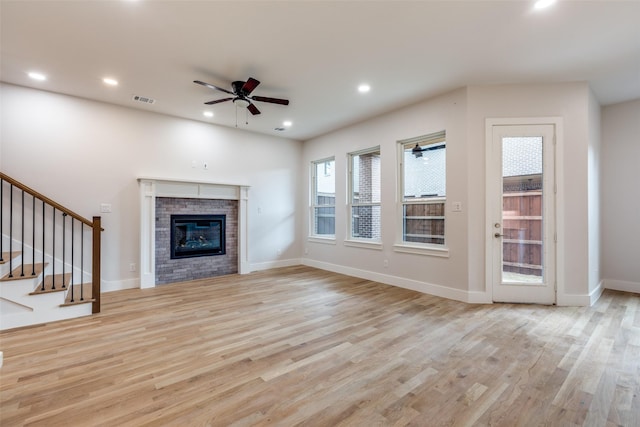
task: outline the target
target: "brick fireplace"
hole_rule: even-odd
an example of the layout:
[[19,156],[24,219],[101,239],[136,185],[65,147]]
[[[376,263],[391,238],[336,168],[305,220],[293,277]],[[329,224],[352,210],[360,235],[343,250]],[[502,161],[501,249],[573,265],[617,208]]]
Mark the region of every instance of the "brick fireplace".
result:
[[[156,197],[155,258],[155,266],[156,284],[163,284],[238,273],[237,241],[237,200],[203,199],[163,197]],[[182,256],[175,256],[175,249],[181,247],[180,242],[172,242],[172,218],[184,218],[225,217],[224,236],[220,239],[224,246],[220,251],[207,254],[196,250],[187,252]],[[195,238],[199,240],[205,237],[201,235]],[[197,222],[210,222],[201,220]],[[172,247],[174,253],[172,258]],[[190,244],[185,240],[186,245]]]
[[[246,220],[247,216],[248,186],[146,178],[139,178],[141,211],[141,288],[153,287],[162,284],[236,273],[244,274],[249,272],[249,267],[246,242],[247,231]],[[219,218],[223,218],[224,234],[220,240],[225,243],[224,250],[217,249],[208,254],[195,251],[197,256],[182,256],[171,258],[172,244],[171,237],[172,218],[193,218],[196,222],[193,227],[205,227],[207,218],[212,226],[221,225]],[[197,233],[188,244],[186,239],[178,245],[187,246],[200,246],[196,240],[201,242],[212,237],[206,233]],[[180,223],[178,234],[189,227],[188,223]]]

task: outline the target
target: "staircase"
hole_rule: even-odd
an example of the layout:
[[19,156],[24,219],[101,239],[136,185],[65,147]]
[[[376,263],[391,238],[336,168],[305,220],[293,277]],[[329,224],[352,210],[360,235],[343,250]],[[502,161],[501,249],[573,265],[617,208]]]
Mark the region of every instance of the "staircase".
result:
[[100,311],[100,218],[94,216],[92,221],[86,219],[5,174],[0,174],[0,330],[7,329],[90,315]]

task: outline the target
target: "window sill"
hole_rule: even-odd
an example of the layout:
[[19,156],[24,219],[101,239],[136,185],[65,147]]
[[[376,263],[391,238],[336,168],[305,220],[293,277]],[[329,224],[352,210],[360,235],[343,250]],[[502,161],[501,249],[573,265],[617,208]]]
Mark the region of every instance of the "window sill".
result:
[[449,256],[449,249],[445,247],[427,246],[418,245],[402,244],[395,244],[393,248],[395,252],[408,253],[429,256],[448,258]]
[[335,236],[329,237],[328,237],[309,236],[308,239],[309,242],[319,243],[324,244],[335,245],[336,243]]
[[378,241],[356,240],[350,239],[352,240],[346,240],[343,242],[344,246],[363,248],[368,249],[379,250],[383,250],[383,244]]

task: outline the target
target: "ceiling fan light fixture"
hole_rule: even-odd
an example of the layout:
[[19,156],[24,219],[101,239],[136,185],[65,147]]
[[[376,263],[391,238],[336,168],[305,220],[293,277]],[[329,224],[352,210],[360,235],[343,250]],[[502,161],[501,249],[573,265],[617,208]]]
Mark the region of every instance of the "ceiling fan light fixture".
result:
[[233,98],[233,103],[238,107],[242,108],[246,108],[250,105],[250,101],[246,100],[248,99],[239,98],[235,98],[234,100]]

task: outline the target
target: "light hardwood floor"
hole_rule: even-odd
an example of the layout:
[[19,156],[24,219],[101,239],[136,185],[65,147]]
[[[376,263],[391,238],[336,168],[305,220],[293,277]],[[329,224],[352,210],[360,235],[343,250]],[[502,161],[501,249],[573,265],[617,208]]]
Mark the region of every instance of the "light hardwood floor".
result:
[[420,426],[461,425],[640,426],[640,296],[608,290],[591,308],[565,308],[512,304],[470,305],[306,267],[293,267],[262,272],[103,294],[101,315],[0,333],[0,348],[6,355],[0,373],[0,425],[85,426],[267,426]]

